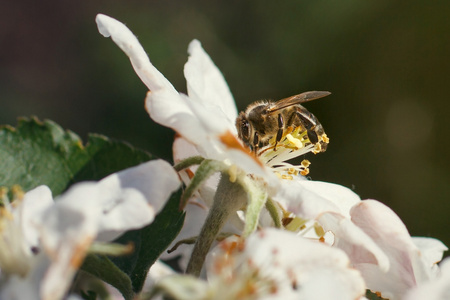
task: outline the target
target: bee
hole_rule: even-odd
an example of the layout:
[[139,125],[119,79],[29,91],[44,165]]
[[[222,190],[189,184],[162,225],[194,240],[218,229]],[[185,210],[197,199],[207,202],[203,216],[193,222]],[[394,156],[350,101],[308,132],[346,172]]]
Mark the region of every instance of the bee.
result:
[[300,127],[305,131],[310,142],[315,145],[320,142],[320,153],[326,150],[327,143],[322,141],[321,137],[325,134],[323,127],[315,116],[300,104],[313,100],[328,96],[331,92],[321,91],[309,91],[273,102],[271,101],[258,101],[248,106],[247,109],[239,114],[236,120],[236,126],[239,138],[256,154],[259,149],[269,145],[270,141],[275,137],[274,151],[276,151],[277,143],[281,141],[286,130],[292,130]]

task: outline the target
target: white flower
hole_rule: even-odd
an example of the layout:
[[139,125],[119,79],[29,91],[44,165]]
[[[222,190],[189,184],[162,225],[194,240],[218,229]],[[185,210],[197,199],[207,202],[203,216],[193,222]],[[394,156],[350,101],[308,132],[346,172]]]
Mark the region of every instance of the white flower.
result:
[[[54,204],[48,205],[48,200],[51,196],[47,187],[39,187],[26,194],[22,205],[28,205],[34,202],[43,202],[46,207],[37,210],[35,214],[24,214],[27,218],[22,220],[35,234],[23,234],[24,239],[21,245],[33,245],[33,251],[28,250],[29,267],[27,272],[20,273],[21,278],[2,266],[1,274],[4,281],[1,291],[1,296],[10,299],[29,299],[30,294],[37,299],[62,299],[72,281],[73,276],[81,264],[90,246],[94,240],[109,241],[128,230],[140,228],[152,222],[156,214],[164,205],[169,196],[179,187],[180,183],[177,174],[169,164],[160,160],[154,160],[138,166],[113,174],[98,182],[84,182],[76,184],[58,198]],[[2,245],[8,250],[14,251],[8,248],[21,243],[9,244]],[[29,242],[25,240],[26,235],[30,237]],[[23,207],[24,211],[28,211],[29,207]],[[32,196],[34,201],[29,201]],[[40,242],[35,245],[36,240]]]
[[435,279],[416,287],[409,291],[404,299],[409,300],[420,300],[424,299],[431,300],[439,300],[450,299],[450,258],[445,258],[440,264],[440,268],[441,272],[437,275]]
[[369,288],[374,291],[380,292],[383,297],[391,299],[401,299],[406,292],[411,289],[435,278],[438,272],[436,264],[442,259],[443,252],[448,248],[441,242],[435,239],[429,238],[411,238],[405,226],[400,219],[391,209],[379,202],[374,200],[365,200],[352,208],[350,213],[352,222],[368,234],[389,258],[390,266],[388,272],[381,271],[378,265],[374,264],[373,259],[365,253],[361,252],[352,254],[355,266],[363,275]]
[[442,259],[443,251],[447,250],[446,246],[436,239],[411,237],[402,221],[390,208],[375,200],[361,200],[358,195],[346,188],[339,185],[322,182],[301,180],[294,180],[281,183],[286,188],[280,189],[276,198],[282,206],[296,218],[314,221],[307,226],[303,226],[299,233],[308,237],[308,229],[314,226],[319,226],[323,228],[322,232],[332,232],[332,237],[327,242],[334,247],[344,250],[350,258],[352,265],[361,272],[369,289],[380,293],[383,297],[391,299],[400,299],[409,289],[433,279],[439,271],[436,263]]
[[206,266],[207,270],[207,284],[202,284],[202,280],[194,283],[190,278],[174,277],[163,278],[160,282],[166,291],[177,299],[188,299],[182,295],[190,294],[190,298],[215,299],[326,299],[357,299],[363,296],[365,292],[365,287],[363,279],[358,271],[350,267],[348,258],[344,252],[338,249],[332,248],[322,243],[297,236],[291,232],[274,229],[265,229],[250,235],[246,240],[236,237],[230,237],[219,244],[209,255]]
[[39,241],[39,235],[34,223],[32,221],[33,216],[39,215],[54,203],[53,201],[50,189],[46,186],[40,186],[26,193],[23,198],[19,198],[11,204],[5,196],[4,199],[4,207],[0,207],[0,269],[2,274],[15,274],[23,277],[28,273],[32,266],[33,262],[33,256],[38,249]]
[[[202,48],[199,42],[195,40],[189,45],[189,58],[184,70],[188,88],[188,96],[178,93],[162,74],[151,64],[145,52],[133,34],[122,23],[103,15],[98,15],[96,20],[100,31],[104,36],[110,36],[119,47],[128,55],[137,74],[149,89],[146,100],[146,107],[152,119],[165,126],[174,129],[181,137],[174,142],[174,161],[198,154],[206,158],[225,162],[232,171],[234,166],[241,170],[244,176],[252,174],[251,178],[262,178],[264,183],[254,180],[256,188],[265,189],[265,193],[275,201],[272,218],[278,213],[281,225],[277,225],[305,236],[309,236],[314,228],[312,236],[323,238],[326,232],[332,232],[332,239],[324,239],[335,248],[340,248],[346,252],[350,259],[352,266],[360,270],[369,288],[387,297],[398,297],[421,282],[425,282],[438,272],[434,263],[440,259],[446,247],[436,240],[420,240],[411,238],[398,217],[389,209],[374,201],[363,201],[352,191],[339,185],[322,182],[309,181],[297,175],[295,168],[292,172],[283,160],[292,154],[287,152],[273,158],[272,153],[262,155],[257,159],[246,151],[236,137],[236,130],[234,123],[237,115],[233,99],[222,75]],[[198,192],[199,197],[204,201],[205,207],[209,206],[216,189],[216,179],[211,179]],[[190,168],[181,177],[188,184],[196,168]],[[277,169],[281,178],[292,180],[277,180],[272,171],[278,166],[287,167],[283,170]],[[276,225],[275,221],[267,223],[267,218],[262,218],[259,223],[261,227]],[[198,230],[199,226],[186,226]],[[255,255],[265,250],[255,250]],[[245,228],[253,231],[253,227]]]

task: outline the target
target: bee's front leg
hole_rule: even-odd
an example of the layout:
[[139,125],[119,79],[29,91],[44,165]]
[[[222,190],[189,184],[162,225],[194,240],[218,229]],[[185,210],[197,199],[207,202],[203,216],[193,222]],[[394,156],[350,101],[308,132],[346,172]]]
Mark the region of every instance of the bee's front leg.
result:
[[274,149],[274,151],[276,151],[276,147],[278,142],[281,141],[284,129],[284,122],[282,114],[278,114],[278,129],[277,133],[276,138]]

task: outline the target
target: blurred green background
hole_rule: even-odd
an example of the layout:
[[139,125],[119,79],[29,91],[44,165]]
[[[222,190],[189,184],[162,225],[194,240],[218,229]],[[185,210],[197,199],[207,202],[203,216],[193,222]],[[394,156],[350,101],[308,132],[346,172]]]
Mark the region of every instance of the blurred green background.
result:
[[0,14],[0,123],[16,125],[16,117],[35,115],[42,119],[48,118],[77,133],[85,140],[88,132],[101,133],[113,138],[125,140],[169,160],[173,133],[153,123],[143,108],[146,89],[134,73],[127,58],[111,41],[98,34],[94,18],[98,12],[110,15],[127,24],[139,38],[155,66],[181,91],[186,91],[182,70],[187,57],[187,45],[194,38],[198,38],[224,74],[235,97],[239,110],[257,99],[278,99],[309,90],[327,90],[333,92],[331,96],[306,105],[321,121],[331,141],[327,153],[311,157],[311,178],[341,184],[351,188],[363,198],[373,198],[384,202],[397,212],[413,235],[437,237],[450,246],[450,236],[447,232],[450,227],[450,143],[445,132],[450,127],[450,109],[446,87],[449,83],[450,59],[450,1],[359,1],[355,0],[283,1],[169,1],[79,1],[55,0],[33,1],[20,0],[4,2]]

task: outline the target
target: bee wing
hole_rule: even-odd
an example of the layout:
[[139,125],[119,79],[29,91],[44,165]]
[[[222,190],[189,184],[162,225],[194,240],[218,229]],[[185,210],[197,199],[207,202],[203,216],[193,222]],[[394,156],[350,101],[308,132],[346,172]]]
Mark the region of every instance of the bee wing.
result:
[[310,92],[306,92],[286,98],[280,100],[274,103],[274,105],[267,111],[270,113],[284,108],[298,104],[304,103],[309,101],[321,98],[330,95],[331,93],[327,91],[308,91]]

